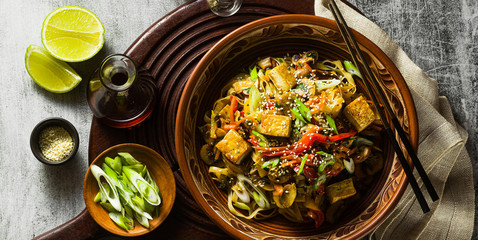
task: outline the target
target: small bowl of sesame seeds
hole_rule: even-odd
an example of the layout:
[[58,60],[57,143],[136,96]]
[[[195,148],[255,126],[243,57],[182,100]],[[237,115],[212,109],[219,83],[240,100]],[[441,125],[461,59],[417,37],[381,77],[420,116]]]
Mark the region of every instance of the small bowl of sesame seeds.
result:
[[50,165],[58,165],[66,162],[74,157],[78,149],[79,143],[79,136],[75,127],[68,121],[62,118],[47,118],[36,125],[31,133],[30,144],[31,149],[35,157],[42,163]]

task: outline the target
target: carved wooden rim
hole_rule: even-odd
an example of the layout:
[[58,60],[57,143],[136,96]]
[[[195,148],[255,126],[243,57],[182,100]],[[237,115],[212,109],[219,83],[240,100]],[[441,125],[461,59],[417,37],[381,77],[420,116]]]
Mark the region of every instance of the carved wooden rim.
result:
[[[200,74],[205,70],[209,62],[213,60],[215,56],[221,52],[224,47],[232,43],[238,37],[250,33],[255,30],[275,24],[284,24],[291,23],[319,25],[338,31],[335,21],[315,16],[296,14],[298,15],[288,15],[274,16],[258,20],[245,25],[232,32],[222,39],[212,47],[200,61],[194,70],[184,89],[179,105],[176,119],[175,142],[177,156],[182,175],[188,187],[194,198],[209,217],[227,232],[237,237],[244,238],[249,238],[249,236],[244,235],[232,226],[224,222],[210,206],[195,186],[195,183],[189,169],[188,163],[185,159],[184,136],[184,122],[186,115],[186,111],[190,102],[194,88],[198,81]],[[408,88],[402,76],[391,60],[387,57],[383,51],[364,36],[354,30],[354,35],[359,43],[379,58],[381,63],[387,66],[387,70],[393,78],[395,84],[403,98],[404,106],[408,120],[409,137],[412,145],[416,150],[418,142],[418,125],[416,113],[412,97]],[[408,182],[401,168],[397,167],[400,173],[397,175],[400,180],[398,184],[397,189],[387,202],[380,212],[375,215],[374,219],[365,226],[344,237],[348,239],[353,239],[362,237],[369,233],[375,228],[387,217],[397,204],[403,194]],[[409,158],[408,163],[413,166]],[[395,158],[395,162],[399,162]]]

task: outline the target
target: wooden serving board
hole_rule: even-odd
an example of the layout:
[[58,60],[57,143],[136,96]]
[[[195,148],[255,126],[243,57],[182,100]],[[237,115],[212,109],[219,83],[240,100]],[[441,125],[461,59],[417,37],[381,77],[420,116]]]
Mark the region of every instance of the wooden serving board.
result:
[[[226,239],[230,237],[220,229],[206,216],[195,202],[189,193],[180,172],[175,155],[174,132],[176,113],[182,90],[190,74],[203,55],[221,38],[238,27],[255,20],[272,15],[297,13],[304,14],[314,14],[314,0],[293,1],[289,0],[244,0],[241,8],[233,17],[223,18],[215,15],[208,9],[207,0],[198,0],[184,4],[155,23],[140,36],[129,48],[125,53],[133,59],[137,65],[149,69],[155,79],[158,90],[158,96],[156,106],[151,117],[139,126],[131,129],[116,129],[108,127],[94,118],[92,122],[89,143],[89,163],[104,150],[114,145],[127,142],[139,143],[155,150],[165,158],[174,172],[177,186],[176,201],[171,213],[164,223],[155,230],[146,235],[134,239],[149,239],[153,238],[170,239]],[[101,228],[91,217],[86,209],[77,216],[66,223],[35,238],[36,239],[93,239],[110,238],[110,234]]]

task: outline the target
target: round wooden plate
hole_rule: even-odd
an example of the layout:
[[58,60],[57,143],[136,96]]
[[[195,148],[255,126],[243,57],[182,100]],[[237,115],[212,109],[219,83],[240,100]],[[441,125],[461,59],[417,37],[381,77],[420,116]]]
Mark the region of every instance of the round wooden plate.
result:
[[[104,125],[94,118],[91,127],[89,146],[89,163],[104,150],[114,145],[127,142],[135,142],[149,147],[161,154],[172,168],[176,181],[176,200],[171,213],[165,221],[155,230],[139,238],[146,239],[154,238],[169,239],[185,239],[193,237],[197,239],[226,239],[231,238],[214,224],[202,211],[189,193],[179,170],[175,155],[174,136],[175,116],[182,90],[190,74],[203,55],[220,39],[233,30],[247,23],[264,17],[281,14],[314,14],[314,0],[291,1],[287,0],[244,0],[241,8],[234,16],[226,18],[218,17],[210,11],[206,0],[197,0],[188,2],[162,18],[155,23],[136,40],[125,53],[129,56],[139,65],[150,70],[156,81],[158,89],[158,101],[152,116],[138,127],[131,129],[114,129]],[[97,239],[109,234],[96,223],[85,208],[78,216],[64,224],[37,237],[34,239],[83,239],[92,238]]]

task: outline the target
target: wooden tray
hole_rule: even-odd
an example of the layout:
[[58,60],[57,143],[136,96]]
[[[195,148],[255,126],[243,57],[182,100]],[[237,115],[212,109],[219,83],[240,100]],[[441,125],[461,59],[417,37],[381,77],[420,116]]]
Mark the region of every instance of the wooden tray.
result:
[[[314,14],[314,0],[291,1],[287,0],[244,0],[241,9],[232,17],[224,18],[215,16],[209,9],[206,0],[198,0],[184,4],[155,23],[140,36],[129,48],[126,52],[137,64],[150,70],[156,81],[159,95],[157,104],[152,116],[141,125],[132,129],[114,129],[104,125],[94,118],[91,127],[89,146],[89,159],[90,163],[96,156],[109,147],[120,143],[131,142],[145,145],[159,152],[168,162],[174,173],[177,186],[177,192],[176,201],[172,211],[164,223],[154,231],[147,235],[134,239],[149,239],[153,238],[170,239],[192,238],[197,239],[226,239],[230,237],[211,222],[195,202],[189,193],[179,170],[175,155],[174,136],[174,131],[176,112],[182,90],[190,74],[197,63],[209,48],[216,42],[228,33],[240,26],[252,21],[272,15],[297,13],[306,14]],[[86,209],[77,216],[66,223],[35,238],[36,239],[97,239],[111,235],[94,222]]]

